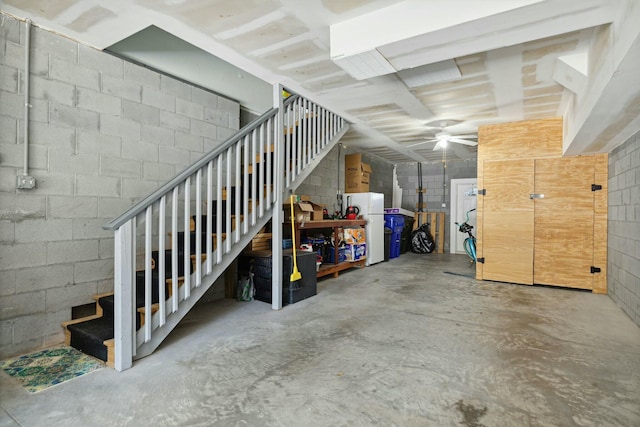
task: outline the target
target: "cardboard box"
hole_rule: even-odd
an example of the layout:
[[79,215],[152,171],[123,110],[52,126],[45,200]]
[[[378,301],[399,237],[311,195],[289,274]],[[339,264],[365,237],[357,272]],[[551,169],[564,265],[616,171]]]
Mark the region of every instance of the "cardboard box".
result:
[[361,260],[366,258],[366,242],[361,244],[347,244],[345,247],[345,260],[349,262],[353,262]]
[[[323,207],[319,205],[309,201],[300,201],[294,205],[294,212],[295,222],[319,221],[323,219]],[[286,203],[283,207],[285,221],[290,221],[291,211],[290,204]]]
[[371,166],[362,162],[362,153],[355,153],[357,154],[345,155],[345,193],[364,192],[368,192],[369,190],[370,175],[372,171]]
[[358,227],[356,228],[343,228],[343,240],[348,244],[361,244],[366,243],[365,230],[366,229]]

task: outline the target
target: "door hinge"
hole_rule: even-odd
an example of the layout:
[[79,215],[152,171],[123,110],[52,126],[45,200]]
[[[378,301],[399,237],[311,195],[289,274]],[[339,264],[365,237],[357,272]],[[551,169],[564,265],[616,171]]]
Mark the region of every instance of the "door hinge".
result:
[[593,266],[591,266],[590,269],[590,273],[592,274],[599,273],[601,272],[601,268]]
[[485,263],[485,258],[483,257],[479,258],[478,257],[476,261],[479,263]]
[[591,191],[595,191],[602,190],[602,185],[592,184],[591,189]]
[[485,196],[486,194],[486,189],[481,189],[481,190],[479,189],[477,193],[478,195],[482,195]]

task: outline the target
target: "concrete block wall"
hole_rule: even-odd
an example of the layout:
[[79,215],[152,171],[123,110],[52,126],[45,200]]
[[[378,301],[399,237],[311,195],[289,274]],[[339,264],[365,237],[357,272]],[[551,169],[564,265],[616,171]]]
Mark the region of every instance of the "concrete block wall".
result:
[[634,322],[640,326],[640,131],[609,154],[608,209],[608,294]]
[[[337,144],[327,155],[306,180],[298,186],[295,193],[310,196],[314,202],[325,205],[330,213],[338,210],[337,197],[338,190],[344,194],[345,184],[344,156],[348,154],[359,153],[357,149],[347,149]],[[363,162],[370,164],[372,168],[370,184],[370,191],[385,194],[385,206],[390,206],[392,198],[393,188],[392,178],[393,174],[393,165],[377,157],[362,152]],[[343,201],[346,208],[346,196]]]
[[[445,212],[445,233],[449,229],[448,225],[450,220],[450,179],[477,178],[477,161],[465,160],[451,160],[447,162],[445,173],[443,178],[443,163],[422,163],[422,187],[427,191],[423,195],[423,201],[426,205],[425,212]],[[397,173],[399,186],[403,189],[402,208],[416,212],[420,194],[415,191],[419,188],[418,169],[417,162],[398,164]],[[445,234],[445,252],[449,251],[449,238]],[[445,202],[445,207],[441,206]]]
[[32,27],[29,172],[38,181],[34,190],[16,190],[15,182],[23,167],[23,136],[24,24],[9,16],[0,15],[0,181],[0,359],[63,341],[60,322],[71,319],[71,307],[92,302],[93,294],[112,290],[113,258],[113,234],[102,230],[102,225],[128,208],[234,133],[239,127],[239,106],[237,102],[131,63],[36,27]]

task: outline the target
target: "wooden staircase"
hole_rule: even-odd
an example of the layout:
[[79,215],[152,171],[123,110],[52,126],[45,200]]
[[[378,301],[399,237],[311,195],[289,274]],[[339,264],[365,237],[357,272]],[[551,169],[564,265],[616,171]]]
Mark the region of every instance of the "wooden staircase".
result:
[[[231,264],[258,233],[264,241],[263,227],[274,217],[274,223],[281,223],[283,196],[287,189],[296,186],[306,178],[349,128],[344,119],[316,104],[299,96],[293,96],[285,100],[278,98],[276,107],[267,112],[124,213],[103,227],[114,232],[114,292],[96,296],[96,315],[63,323],[67,343],[106,362],[117,370],[130,369],[134,360],[151,354]],[[274,260],[281,260],[282,242],[282,228],[277,226],[274,230]],[[274,261],[274,277],[280,277],[278,261]],[[281,298],[274,298],[273,308],[282,308]],[[279,279],[272,285],[278,290]]]
[[[94,295],[96,314],[61,323],[65,334],[65,343],[85,353],[102,360],[110,367],[114,367],[115,363],[114,344],[114,292],[110,292]],[[196,231],[198,221],[202,228],[206,228],[207,216],[201,215],[199,221],[196,216],[192,216],[189,222],[190,226],[188,233],[190,242],[189,253],[191,261],[190,275],[195,271],[199,259],[200,264],[205,263],[207,255],[203,253],[196,254]],[[142,270],[136,272],[136,331],[145,325],[145,292],[146,272]],[[159,251],[155,249],[152,253],[152,295],[151,314],[155,314],[160,308],[160,296],[158,290],[161,282],[157,267],[159,263]],[[165,270],[165,275],[163,279],[165,294],[165,301],[171,298],[174,291],[171,268]],[[184,255],[185,231],[178,231],[178,258],[182,259]],[[178,262],[178,272],[177,289],[184,285],[185,279],[183,264]],[[217,231],[215,227],[215,218],[213,218],[213,232],[210,237],[215,251],[217,241]],[[171,266],[172,250],[164,250],[165,265]],[[232,232],[236,229],[235,215],[232,215]],[[226,240],[228,234],[223,232],[221,236],[222,241]],[[202,232],[201,241],[206,241],[206,233]],[[226,203],[226,192],[222,193]],[[171,231],[167,235],[171,239]]]

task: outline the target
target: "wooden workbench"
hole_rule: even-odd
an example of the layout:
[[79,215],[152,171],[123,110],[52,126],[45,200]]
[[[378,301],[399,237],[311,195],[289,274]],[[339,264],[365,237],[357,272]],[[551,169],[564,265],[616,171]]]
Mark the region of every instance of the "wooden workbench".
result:
[[[301,241],[301,231],[315,229],[333,229],[334,236],[338,235],[340,229],[347,227],[354,227],[365,226],[367,221],[363,219],[357,220],[347,220],[342,219],[338,220],[331,220],[295,222],[295,241],[298,246]],[[339,272],[350,268],[357,267],[363,268],[365,265],[366,258],[351,262],[349,261],[343,262],[339,262],[339,251],[337,243],[334,247],[334,263],[321,265],[316,277],[323,277],[329,275],[333,275],[334,279],[338,277]],[[291,223],[285,221],[284,226],[291,228]]]

